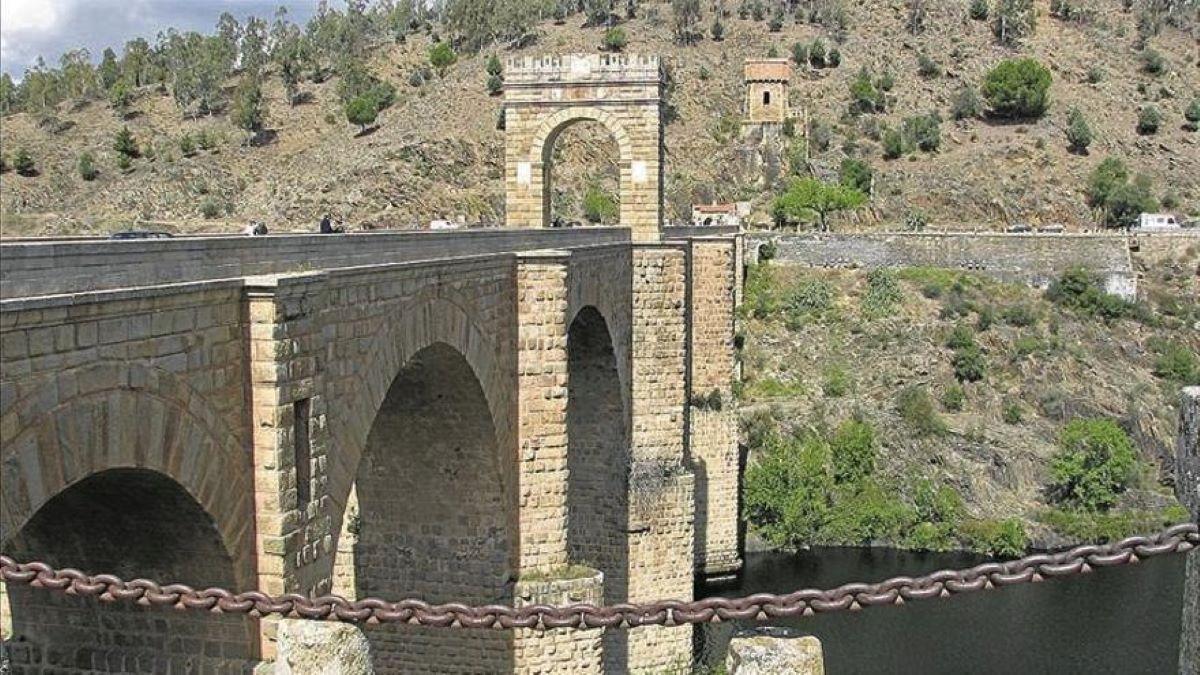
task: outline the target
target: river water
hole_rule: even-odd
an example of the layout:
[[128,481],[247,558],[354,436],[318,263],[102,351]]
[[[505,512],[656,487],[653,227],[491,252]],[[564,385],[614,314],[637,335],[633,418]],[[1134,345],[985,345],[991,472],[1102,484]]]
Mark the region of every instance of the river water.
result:
[[[1120,673],[1143,674],[1176,672],[1181,619],[1184,555],[1154,557],[1136,565],[1098,570],[1093,574],[911,603],[898,607],[884,607],[770,622],[799,629],[821,639],[829,675],[852,673]],[[881,549],[824,548],[798,554],[774,552],[748,553],[745,573],[737,582],[699,587],[697,597],[720,595],[731,597],[758,592],[785,593],[801,588],[829,588],[852,581],[874,582],[901,575],[915,576],[940,569],[968,567],[985,560],[971,554],[933,554]],[[697,634],[699,664],[711,666],[723,660],[735,624],[704,625]]]

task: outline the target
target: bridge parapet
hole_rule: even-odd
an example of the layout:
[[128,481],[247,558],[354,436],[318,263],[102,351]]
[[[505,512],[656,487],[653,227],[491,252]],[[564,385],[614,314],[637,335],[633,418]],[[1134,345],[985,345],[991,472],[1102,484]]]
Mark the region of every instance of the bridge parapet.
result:
[[527,56],[510,57],[507,61],[505,73],[505,86],[540,85],[553,82],[566,83],[606,83],[663,82],[663,74],[659,57],[655,55],[593,53],[581,54]]

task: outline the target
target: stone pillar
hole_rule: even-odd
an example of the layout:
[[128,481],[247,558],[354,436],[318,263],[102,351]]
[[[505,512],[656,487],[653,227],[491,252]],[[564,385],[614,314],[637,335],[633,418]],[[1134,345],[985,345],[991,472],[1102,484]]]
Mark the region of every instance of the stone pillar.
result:
[[[694,478],[685,461],[686,356],[687,338],[686,313],[686,285],[687,263],[684,244],[637,244],[633,245],[631,397],[631,469],[629,483],[629,571],[628,600],[633,603],[667,599],[689,600],[693,597],[694,567]],[[642,627],[629,631],[628,669],[637,672],[687,671],[691,665],[692,626]]]
[[[568,445],[566,424],[568,363],[567,358],[567,276],[569,253],[562,251],[535,251],[517,255],[517,296],[518,482],[518,581],[514,590],[517,605],[580,602],[599,604],[602,598],[602,576],[593,569],[568,569],[567,530]],[[514,666],[517,673],[557,672],[598,673],[600,668],[602,630],[516,630],[514,637]]]
[[823,653],[821,643],[816,637],[799,633],[788,629],[771,627],[761,627],[740,633],[731,640],[725,663],[728,675],[824,675]]
[[736,573],[741,567],[739,540],[739,492],[740,474],[737,424],[733,402],[732,385],[736,377],[736,362],[734,345],[736,288],[736,252],[734,238],[695,238],[689,242],[688,289],[689,348],[688,353],[689,396],[687,437],[689,459],[695,472],[696,570],[700,575],[721,576]]
[[[248,278],[245,290],[249,329],[251,423],[253,432],[256,544],[258,589],[268,594],[296,593],[321,595],[329,592],[330,580],[319,563],[334,555],[331,531],[330,506],[326,486],[328,434],[319,355],[325,346],[319,315],[325,304],[323,273]],[[274,658],[277,620],[262,620],[262,658]]]
[[[1176,494],[1183,505],[1189,510],[1193,521],[1200,522],[1200,387],[1188,387],[1182,390],[1179,429],[1176,457]],[[1194,549],[1187,554],[1184,593],[1179,673],[1200,673],[1200,549]]]

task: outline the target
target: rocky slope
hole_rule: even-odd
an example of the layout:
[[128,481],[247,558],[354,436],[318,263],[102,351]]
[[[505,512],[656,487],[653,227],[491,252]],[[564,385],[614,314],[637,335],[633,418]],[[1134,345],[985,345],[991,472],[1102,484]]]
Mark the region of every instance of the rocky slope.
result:
[[[905,31],[906,4],[895,0],[848,3],[849,21],[838,68],[795,69],[791,101],[796,113],[834,126],[831,145],[813,157],[812,167],[822,175],[834,170],[847,151],[868,161],[877,169],[875,195],[870,207],[841,226],[898,223],[910,207],[924,211],[932,225],[998,227],[1016,221],[1084,226],[1091,221],[1081,190],[1087,174],[1106,154],[1117,154],[1154,180],[1155,192],[1188,213],[1200,210],[1200,134],[1182,129],[1184,108],[1200,93],[1195,36],[1169,26],[1150,42],[1166,59],[1166,72],[1154,76],[1141,70],[1134,15],[1115,2],[1093,0],[1094,19],[1069,23],[1048,16],[1048,5],[1039,2],[1038,32],[1017,50],[997,46],[986,23],[969,19],[965,1],[931,1],[928,28],[918,36]],[[186,121],[167,95],[149,89],[138,92],[130,119],[120,120],[103,101],[60,108],[53,124],[22,113],[3,118],[0,143],[7,158],[22,146],[34,155],[41,175],[27,179],[7,171],[0,182],[4,235],[103,232],[144,220],[182,231],[234,229],[251,218],[267,221],[276,230],[310,228],[320,211],[331,210],[350,223],[406,228],[439,216],[498,222],[503,218],[502,174],[503,132],[496,128],[501,99],[486,94],[483,56],[463,57],[441,77],[417,88],[408,84],[408,74],[427,59],[430,36],[418,35],[403,44],[377,47],[370,68],[398,88],[398,102],[380,115],[378,130],[361,136],[346,122],[336,98],[336,80],[302,85],[312,102],[289,107],[276,76],[267,87],[269,142],[252,148],[223,115]],[[659,53],[670,61],[674,84],[670,98],[679,116],[666,125],[668,212],[678,219],[694,200],[753,199],[763,208],[770,199],[759,169],[746,165],[738,134],[742,96],[741,63],[745,57],[790,53],[792,43],[830,37],[821,26],[786,21],[779,33],[733,12],[724,20],[726,38],[683,47],[672,40],[670,3],[644,3],[639,17],[626,23],[629,52]],[[942,150],[889,161],[882,158],[880,147],[846,116],[848,82],[861,67],[895,74],[894,103],[880,120],[896,126],[903,117],[937,110],[947,119],[951,98],[965,84],[976,85],[990,66],[1015,53],[1035,56],[1054,72],[1050,112],[1039,121],[1014,126],[978,120],[943,123]],[[613,184],[615,157],[609,140],[592,128],[560,140],[557,202],[569,216],[577,216],[583,187],[594,182]],[[596,51],[603,29],[580,27],[582,17],[574,14],[563,24],[543,23],[527,53]],[[1063,132],[1069,107],[1078,105],[1097,134],[1089,156],[1068,153]],[[126,123],[150,153],[125,174],[117,169],[112,135]],[[1139,107],[1152,102],[1166,114],[1159,134],[1139,137],[1134,128]],[[182,158],[178,138],[204,131],[216,140],[213,148]],[[95,153],[101,174],[93,183],[81,180],[75,164],[84,150]],[[916,72],[919,53],[933,55],[945,73],[925,78]],[[221,211],[207,221],[200,215],[204,205]]]

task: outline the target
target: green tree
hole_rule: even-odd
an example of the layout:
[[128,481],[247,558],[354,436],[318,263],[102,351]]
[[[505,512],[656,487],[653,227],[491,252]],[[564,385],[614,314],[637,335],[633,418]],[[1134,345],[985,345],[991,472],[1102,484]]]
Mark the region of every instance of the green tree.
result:
[[710,29],[710,35],[714,41],[719,42],[724,39],[725,32],[725,28],[718,14],[714,19]]
[[625,30],[620,25],[607,30],[603,39],[604,48],[608,51],[615,52],[619,52],[623,50],[627,43],[627,38]]
[[111,89],[121,78],[121,69],[114,51],[111,47],[103,51],[101,62],[97,69],[97,76],[101,87],[106,91]]
[[593,184],[588,186],[583,199],[583,211],[587,220],[593,223],[610,223],[615,221],[619,214],[619,207],[613,199],[598,186]]
[[233,106],[231,112],[231,121],[238,127],[256,136],[263,126],[266,110],[258,74],[254,72],[247,72],[242,78],[234,95]]
[[1142,135],[1152,135],[1157,133],[1162,123],[1163,119],[1162,113],[1156,106],[1151,104],[1144,107],[1140,110],[1137,123],[1137,132]]
[[866,202],[866,196],[857,189],[838,184],[827,184],[812,178],[797,178],[792,180],[786,192],[775,199],[772,210],[776,222],[783,224],[791,224],[816,221],[822,231],[828,231],[828,217],[830,213],[857,208]]
[[487,80],[486,87],[489,94],[493,96],[498,95],[503,91],[503,79],[498,75],[490,75]]
[[869,164],[861,160],[846,157],[841,163],[839,173],[839,180],[841,184],[857,190],[865,195],[870,195],[872,191],[873,172]]
[[1120,495],[1125,492],[1135,479],[1138,466],[1137,454],[1129,435],[1112,421],[1105,419],[1072,420],[1063,429],[1059,438],[1059,450],[1051,460],[1051,493],[1058,502],[1092,511],[1106,510],[1115,504]]
[[744,496],[746,518],[768,542],[778,546],[796,546],[811,543],[817,540],[830,515],[829,495],[834,485],[828,444],[819,438],[783,439],[769,433],[757,460],[746,469]]
[[[848,87],[851,100],[849,108],[851,114],[858,115],[885,111],[886,103],[884,93],[872,81],[870,72],[864,66],[849,83]],[[810,51],[810,56],[814,52]]]
[[179,140],[179,145],[182,156],[187,157],[193,156],[196,152],[196,144],[191,134],[185,133]]
[[108,99],[111,107],[118,116],[123,117],[127,114],[133,98],[133,92],[128,82],[122,78],[112,85],[108,92]]
[[691,44],[701,37],[698,27],[703,17],[702,6],[700,0],[671,0],[674,17],[674,32],[676,40],[685,45]]
[[1004,45],[1013,46],[1034,33],[1036,26],[1036,9],[1032,0],[997,0],[993,17],[993,32],[999,42]]
[[345,105],[345,113],[349,123],[360,125],[360,133],[365,132],[367,126],[376,120],[378,113],[378,109],[374,100],[367,96],[363,95],[350,100]]
[[27,149],[22,147],[17,149],[13,159],[13,168],[19,175],[27,177],[34,176],[37,172],[34,159]]
[[1090,175],[1086,189],[1089,204],[1095,207],[1103,207],[1117,187],[1126,183],[1130,177],[1127,167],[1121,159],[1110,156],[1101,161]]
[[503,72],[503,66],[500,60],[496,54],[491,54],[488,59],[486,66],[486,71],[489,76],[502,76]]
[[96,73],[91,61],[91,56],[87,49],[75,49],[64,53],[60,59],[61,82],[65,90],[65,95],[71,98],[83,100],[93,97],[97,93],[99,88]]
[[16,111],[18,104],[18,99],[17,88],[11,77],[8,73],[0,73],[0,116],[8,115]]
[[1069,148],[1073,151],[1081,154],[1085,154],[1093,139],[1093,134],[1082,113],[1077,107],[1073,107],[1069,110],[1066,133]]
[[444,73],[446,69],[457,61],[457,55],[451,45],[447,42],[442,41],[437,43],[430,48],[429,55],[430,64],[438,71],[440,75]]
[[138,148],[134,136],[127,126],[125,126],[115,134],[113,148],[118,154],[132,158],[136,158],[139,154]]
[[81,178],[85,181],[92,181],[97,177],[98,171],[95,166],[93,155],[89,152],[85,151],[79,157],[77,167]]
[[830,440],[830,444],[835,481],[839,483],[854,483],[870,475],[875,470],[877,443],[873,426],[867,422],[856,419],[848,419],[839,426]]
[[987,73],[982,86],[982,93],[990,108],[990,113],[995,116],[1005,118],[1038,118],[1046,111],[1049,101],[1049,90],[1052,79],[1050,71],[1036,60],[1031,58],[1006,59]]

